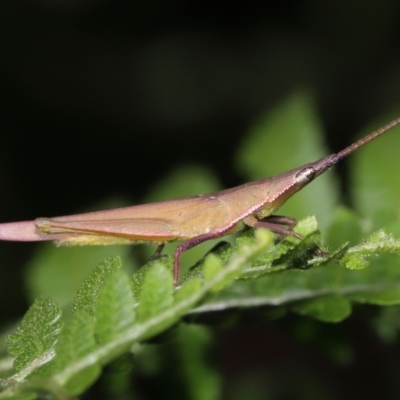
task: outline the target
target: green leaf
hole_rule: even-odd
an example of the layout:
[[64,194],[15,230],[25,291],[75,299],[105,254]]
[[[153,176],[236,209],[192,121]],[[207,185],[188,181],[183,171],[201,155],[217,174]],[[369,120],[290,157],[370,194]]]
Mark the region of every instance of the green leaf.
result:
[[212,254],[209,254],[206,258],[204,264],[204,281],[208,281],[212,279],[222,270],[223,266],[221,262],[216,255]]
[[365,268],[368,264],[367,258],[385,253],[398,253],[400,250],[400,240],[396,240],[392,235],[381,230],[374,233],[366,240],[364,242],[349,249],[346,255],[340,260],[340,264],[345,266],[350,269],[360,269]]
[[178,350],[180,358],[180,372],[184,379],[186,391],[188,392],[188,398],[195,400],[216,400],[221,398],[221,380],[215,369],[211,366],[207,356],[211,352],[212,336],[210,332],[206,327],[195,325],[180,324],[176,333],[174,346]]
[[361,219],[352,211],[344,207],[339,207],[336,211],[334,215],[332,223],[329,228],[326,235],[325,234],[326,242],[333,248],[339,247],[347,242],[353,245],[357,243],[362,240],[362,226]]
[[122,265],[120,257],[109,257],[99,264],[88,276],[83,282],[81,286],[78,290],[75,296],[75,301],[73,307],[73,311],[76,312],[83,311],[94,317],[96,312],[97,299],[101,288],[106,278],[115,271],[121,268]]
[[[320,234],[317,228],[317,224],[314,217],[309,217],[299,221],[295,229],[303,238],[301,241],[295,237],[289,236],[274,246],[272,246],[252,263],[250,268],[246,269],[240,279],[251,279],[293,268],[301,268],[305,269],[326,262],[332,255],[330,254],[324,257],[318,254],[320,247]],[[271,235],[271,240],[274,238]]]
[[[398,150],[400,147],[400,128],[396,127],[379,138],[372,143],[355,152],[349,159],[351,184],[349,186],[358,211],[364,216],[373,217],[383,209],[395,210],[397,215],[400,209],[399,203],[400,181],[400,177],[398,173]],[[363,136],[380,126],[389,121],[393,115],[387,116],[381,120],[370,125],[359,136]],[[395,110],[395,117],[398,117],[398,110]],[[395,233],[400,234],[400,229]]]
[[316,300],[306,302],[292,307],[292,309],[302,315],[306,315],[325,322],[339,322],[346,318],[350,315],[351,311],[351,306],[350,301],[343,297],[334,295],[330,295]]
[[198,278],[195,277],[183,283],[181,287],[176,291],[174,300],[176,304],[189,298],[197,292],[199,291],[202,285],[203,284],[202,279]]
[[[260,119],[245,137],[238,154],[238,164],[240,171],[245,172],[250,181],[276,175],[316,160],[324,156],[328,153],[322,142],[322,132],[321,123],[310,95],[304,91],[300,91],[287,99],[280,105]],[[299,218],[309,215],[317,215],[319,223],[323,230],[328,226],[335,207],[338,202],[338,187],[332,173],[328,172],[319,177],[312,183],[297,193],[279,210],[279,214]]]
[[[333,263],[319,267],[305,270],[288,270],[278,274],[270,274],[256,280],[240,281],[216,294],[204,304],[191,312],[199,317],[203,313],[225,312],[232,310],[260,307],[294,306],[298,310],[297,302],[304,301],[313,301],[308,316],[313,311],[320,320],[332,321],[344,318],[348,312],[347,300],[381,305],[400,304],[400,260],[394,256],[386,255],[372,261],[370,267],[360,270],[350,270]],[[338,297],[344,298],[338,302],[338,316],[331,311],[335,308],[335,302]],[[328,306],[324,302],[328,295]],[[322,301],[321,307],[317,304]],[[307,307],[304,302],[302,307]]]
[[173,290],[174,286],[171,273],[167,270],[163,264],[159,263],[154,263],[153,267],[148,272],[144,280],[143,286],[139,296],[139,304],[137,311],[138,321],[142,322],[155,316],[168,309],[173,303]]
[[161,256],[150,260],[137,271],[132,275],[131,285],[134,297],[138,302],[139,296],[143,286],[146,277],[148,273],[153,267],[154,265],[163,264],[168,270],[173,271],[173,258],[169,256]]
[[60,319],[61,317],[61,309],[51,298],[42,297],[34,302],[24,317],[16,332],[10,335],[7,340],[9,354],[15,357],[14,368],[20,372],[17,379],[21,379],[31,373],[36,369],[50,361],[55,356],[54,347],[63,324]]
[[[255,258],[261,254],[271,243],[271,234],[264,230],[258,230],[252,243],[242,246],[233,254],[225,266],[204,283],[198,278],[188,279],[174,297],[174,286],[171,272],[161,263],[155,263],[145,276],[139,296],[140,303],[137,308],[137,321],[133,323],[133,312],[130,306],[134,306],[130,283],[125,275],[119,271],[119,261],[114,259],[107,260],[98,267],[85,282],[81,289],[75,305],[75,315],[68,321],[56,347],[57,355],[53,359],[55,352],[52,348],[52,362],[40,368],[42,378],[30,381],[31,387],[23,380],[27,374],[25,370],[2,382],[4,391],[0,393],[0,398],[5,398],[9,395],[42,390],[62,398],[64,389],[71,395],[78,395],[96,379],[100,372],[100,365],[118,357],[133,345],[169,328],[206,296],[209,292],[230,282]],[[204,380],[211,384],[212,379],[205,374]],[[99,338],[98,343],[94,342],[94,336]],[[86,299],[92,293],[93,300]],[[47,323],[45,327],[51,327],[51,323]],[[94,305],[96,313],[92,315]],[[94,333],[94,325],[98,331]],[[111,322],[107,320],[110,316]]]
[[[179,282],[183,283],[193,278],[204,278],[204,270],[205,262],[208,256],[211,255],[218,258],[223,265],[225,265],[229,259],[232,253],[233,248],[230,244],[224,241],[220,241],[203,257],[193,266],[189,270],[186,274],[185,273]],[[242,244],[254,243],[254,235],[248,233],[246,234],[251,238],[245,243]],[[243,236],[243,232],[240,235],[241,238]],[[250,228],[247,232],[251,231]]]
[[[70,319],[61,333],[56,346],[56,352],[57,356],[54,361],[52,367],[52,372],[55,374],[66,369],[72,364],[78,361],[83,357],[91,353],[96,349],[96,345],[94,333],[94,321],[92,317],[84,312],[78,312]],[[100,364],[96,363],[85,368],[76,370],[76,374],[71,370],[69,377],[66,381],[62,382],[69,395],[74,396],[79,395],[95,381],[101,373]]]
[[352,299],[361,303],[368,303],[383,306],[387,306],[400,304],[400,286],[395,288],[386,288],[383,290],[377,291],[377,293],[364,293],[353,295]]
[[134,299],[129,278],[123,271],[117,270],[107,277],[101,289],[98,297],[96,313],[96,336],[100,344],[105,344],[116,338],[129,328],[133,326],[135,320],[134,305]]

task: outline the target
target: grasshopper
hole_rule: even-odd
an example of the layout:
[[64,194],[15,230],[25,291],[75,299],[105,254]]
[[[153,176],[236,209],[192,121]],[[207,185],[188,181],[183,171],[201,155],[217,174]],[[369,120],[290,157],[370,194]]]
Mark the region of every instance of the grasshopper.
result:
[[203,242],[236,232],[242,229],[244,225],[255,228],[265,227],[282,238],[289,235],[302,239],[293,229],[297,220],[274,214],[289,198],[345,157],[400,124],[400,117],[352,144],[339,152],[274,176],[248,183],[212,194],[205,194],[184,198],[101,211],[51,218],[39,218],[35,220],[0,224],[0,240],[23,241],[37,241],[50,240],[67,245],[104,245],[150,243],[158,244],[155,255],[161,254],[164,244],[171,241],[182,241],[176,248],[174,256],[174,282],[176,286],[179,281],[179,267],[181,254]]

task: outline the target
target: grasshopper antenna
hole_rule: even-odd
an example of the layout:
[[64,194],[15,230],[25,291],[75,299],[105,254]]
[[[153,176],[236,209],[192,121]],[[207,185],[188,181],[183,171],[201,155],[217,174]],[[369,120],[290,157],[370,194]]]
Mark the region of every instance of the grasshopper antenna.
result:
[[370,142],[376,138],[382,135],[396,126],[400,124],[400,118],[397,118],[363,138],[354,143],[337,153],[336,156],[337,162],[350,154],[359,148]]

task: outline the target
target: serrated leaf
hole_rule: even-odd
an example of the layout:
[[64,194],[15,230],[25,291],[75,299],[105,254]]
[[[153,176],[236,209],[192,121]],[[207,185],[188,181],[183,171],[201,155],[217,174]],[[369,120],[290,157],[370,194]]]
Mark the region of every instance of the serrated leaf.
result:
[[[229,261],[221,271],[215,274],[215,276],[205,283],[211,285],[210,290],[211,292],[215,292],[219,291],[243,274],[244,269],[249,267],[266,249],[271,247],[273,243],[273,234],[269,230],[262,228],[254,230],[254,237],[251,244],[241,245],[234,246],[235,251]],[[241,258],[248,258],[247,263],[242,263]],[[263,250],[254,250],[259,247]],[[219,279],[222,274],[223,278]],[[220,281],[214,283],[215,280]]]
[[10,335],[7,340],[9,354],[15,357],[14,368],[21,373],[20,377],[26,376],[44,364],[50,361],[54,356],[54,346],[56,342],[63,325],[61,319],[61,309],[51,298],[42,297],[34,302],[24,317],[16,332]]
[[134,304],[134,299],[129,278],[123,271],[118,270],[107,277],[100,291],[97,303],[96,314],[96,336],[100,344],[107,343],[113,340],[134,324],[135,319]]
[[303,238],[302,240],[289,236],[276,245],[271,247],[251,264],[251,267],[246,270],[241,277],[241,279],[253,279],[264,275],[278,272],[286,269],[297,268],[308,268],[326,262],[330,255],[323,256],[318,253],[320,249],[320,233],[317,229],[317,225],[315,217],[308,217],[299,221],[295,229]]
[[348,251],[340,261],[340,264],[345,266],[350,269],[360,269],[365,268],[368,264],[368,257],[375,256],[384,253],[398,253],[400,250],[400,240],[396,240],[391,234],[387,234],[384,230],[379,230],[371,235],[369,238],[360,244],[349,248]]
[[155,263],[151,269],[148,272],[145,278],[139,297],[139,304],[137,311],[138,321],[142,322],[153,317],[169,308],[173,303],[173,290],[174,286],[171,273],[167,270],[163,264],[159,263]]
[[206,258],[204,264],[204,281],[208,281],[212,279],[222,270],[223,266],[220,260],[213,254],[209,254]]
[[[204,278],[205,282],[212,281],[220,272],[223,268],[223,264],[217,257],[210,253],[205,260],[204,265]],[[226,280],[222,281],[219,285],[215,285],[209,290],[213,293],[214,292],[220,291],[223,287],[227,285],[238,276],[239,276],[241,271],[239,269],[235,275],[236,276],[229,276]]]
[[[60,336],[56,346],[56,352],[57,356],[52,367],[52,372],[56,373],[65,369],[77,362],[83,357],[95,350],[96,344],[94,333],[94,320],[90,315],[84,312],[78,312],[69,320]],[[81,393],[95,381],[101,373],[101,369],[99,363],[95,363],[85,368],[77,370],[75,374],[72,370],[68,380],[63,383],[67,391],[71,396],[75,396]]]
[[[98,375],[98,365],[117,357],[135,343],[142,341],[170,327],[181,318],[214,288],[231,279],[253,259],[261,254],[270,243],[271,234],[262,230],[256,236],[255,243],[243,247],[233,255],[224,268],[217,273],[211,280],[204,284],[198,277],[188,281],[183,285],[181,294],[173,298],[174,285],[171,272],[160,263],[156,263],[150,270],[144,280],[142,289],[139,296],[141,302],[137,309],[137,314],[143,319],[124,328],[122,334],[118,334],[116,338],[97,344],[93,349],[93,324],[96,324],[93,316],[83,311],[76,311],[80,316],[71,326],[72,334],[65,330],[65,336],[60,343],[60,364],[57,364],[57,357],[45,371],[51,379],[38,381],[34,381],[36,385],[33,390],[46,390],[52,392],[57,388],[60,393],[65,385],[71,393],[77,394],[90,384]],[[113,272],[103,279],[101,285],[97,285],[98,280],[94,279],[95,287],[103,287],[96,289],[99,311],[105,307],[102,302],[106,303],[110,288],[113,292],[118,291],[120,272]],[[80,351],[79,355],[75,356],[73,349],[69,360],[68,347],[73,343],[79,343],[80,339],[84,341],[77,347],[85,349],[88,344],[88,351]],[[10,385],[0,395],[1,399],[9,393],[21,393],[26,387],[22,384],[17,387]],[[124,286],[128,293],[132,289],[123,277]],[[80,336],[80,324],[84,324],[83,332]],[[110,336],[108,330],[102,337]],[[124,298],[112,293],[119,299]],[[3,381],[6,385],[13,382]]]
[[175,299],[175,303],[183,301],[191,296],[199,290],[203,284],[202,279],[198,278],[195,277],[183,283],[182,285],[176,293],[174,299]]
[[[316,268],[312,268],[304,271],[296,270],[288,270],[278,274],[267,275],[256,280],[244,281],[238,281],[232,286],[216,294],[204,304],[191,312],[197,316],[208,312],[212,313],[231,310],[271,306],[275,307],[285,305],[291,307],[294,302],[315,300],[317,302],[327,296],[338,296],[350,301],[365,302],[381,305],[388,304],[400,304],[400,259],[396,256],[386,255],[374,260],[369,267],[362,270],[350,270],[333,263]],[[326,320],[333,320],[330,310],[322,307],[323,310],[327,310]],[[344,303],[338,318],[345,315],[347,307]],[[324,319],[322,313],[317,318]],[[332,308],[334,308],[334,302],[331,302]]]
[[144,281],[148,273],[153,267],[154,265],[159,264],[163,264],[168,270],[172,271],[173,267],[173,258],[169,256],[161,256],[154,259],[150,260],[137,271],[132,275],[131,284],[132,289],[134,297],[138,302],[140,292],[141,292]]
[[115,271],[121,268],[122,264],[120,257],[109,257],[99,264],[88,276],[83,282],[81,286],[78,290],[75,296],[75,301],[73,307],[73,311],[76,312],[83,311],[94,317],[95,316],[97,299],[101,288],[106,278]]
[[[205,261],[209,255],[213,254],[212,255],[218,258],[223,265],[228,261],[232,253],[233,248],[228,242],[224,241],[220,241],[201,259],[192,267],[189,270],[180,280],[182,284],[188,280],[195,278],[204,278],[204,267]],[[249,242],[254,243],[254,236],[255,235],[251,234],[251,238]]]

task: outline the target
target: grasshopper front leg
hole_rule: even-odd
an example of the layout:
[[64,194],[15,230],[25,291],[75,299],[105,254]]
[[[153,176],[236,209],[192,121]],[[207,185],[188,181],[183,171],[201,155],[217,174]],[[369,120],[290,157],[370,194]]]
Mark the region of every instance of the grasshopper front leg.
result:
[[266,228],[272,232],[279,235],[278,242],[282,240],[288,236],[293,236],[300,240],[304,238],[293,230],[297,223],[297,220],[286,216],[274,215],[268,216],[260,220],[257,219],[254,215],[250,215],[243,220],[245,224],[249,226],[254,228],[258,228],[262,227]]

